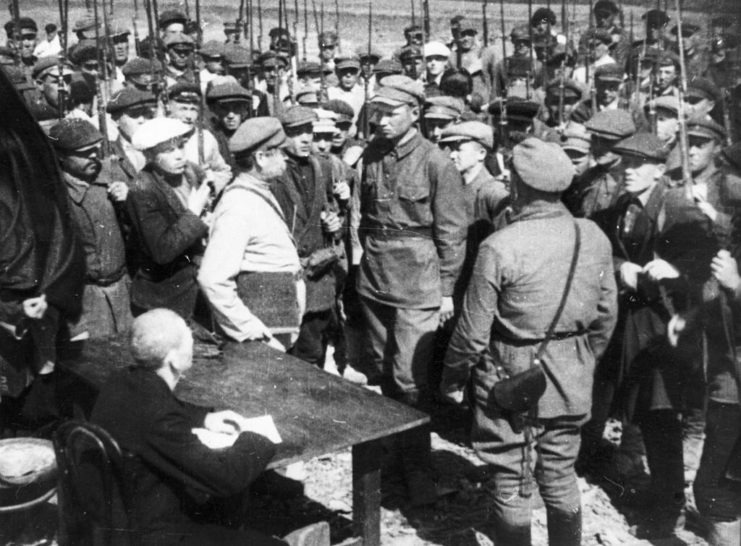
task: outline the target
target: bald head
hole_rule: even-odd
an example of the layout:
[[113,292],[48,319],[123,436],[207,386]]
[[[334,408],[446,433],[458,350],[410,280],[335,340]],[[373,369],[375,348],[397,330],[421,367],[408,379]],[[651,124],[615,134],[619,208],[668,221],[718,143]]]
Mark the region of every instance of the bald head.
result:
[[153,309],[139,316],[133,322],[130,341],[131,352],[137,366],[157,370],[167,363],[179,367],[189,367],[192,356],[192,334],[184,320],[174,312],[168,309]]

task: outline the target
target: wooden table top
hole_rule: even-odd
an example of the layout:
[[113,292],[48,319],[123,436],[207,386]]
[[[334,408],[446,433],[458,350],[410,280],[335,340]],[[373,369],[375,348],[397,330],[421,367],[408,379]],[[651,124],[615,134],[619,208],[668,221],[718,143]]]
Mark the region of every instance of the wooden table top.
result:
[[[178,383],[175,393],[181,400],[222,410],[229,408],[249,417],[271,414],[283,441],[269,467],[278,467],[319,456],[416,427],[430,421],[427,415],[338,377],[325,372],[292,356],[273,349],[262,343],[226,344],[222,355],[214,355],[214,346],[195,345],[193,366]],[[99,389],[112,371],[131,365],[133,361],[128,349],[126,336],[100,340],[87,340],[76,358],[66,360],[60,365]]]

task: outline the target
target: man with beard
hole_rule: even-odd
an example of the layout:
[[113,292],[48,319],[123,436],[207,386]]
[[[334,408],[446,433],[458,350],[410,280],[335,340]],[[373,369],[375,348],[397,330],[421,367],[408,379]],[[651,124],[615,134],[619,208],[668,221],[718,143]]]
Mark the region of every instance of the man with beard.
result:
[[[434,331],[453,314],[453,291],[465,254],[466,215],[460,176],[451,162],[435,145],[424,139],[415,125],[420,115],[420,104],[425,99],[423,85],[405,76],[388,76],[372,101],[371,119],[377,125],[376,136],[365,151],[360,193],[361,218],[360,233],[363,250],[357,282],[367,333],[364,369],[370,383],[379,384],[385,395],[411,406],[423,409],[429,407],[428,368],[434,346]],[[423,427],[401,435],[390,448],[399,465],[395,469],[404,481],[411,505],[423,505],[435,502],[437,494],[431,472],[429,431]]]
[[[216,322],[226,336],[239,342],[264,341],[283,351],[290,343],[289,334],[297,334],[304,303],[304,290],[299,259],[294,240],[282,211],[270,190],[270,181],[284,174],[286,163],[283,148],[286,144],[286,136],[278,120],[266,116],[246,120],[228,141],[240,173],[225,191],[215,210],[211,236],[198,275],[198,281],[211,306]],[[268,292],[263,298],[261,292]]]
[[100,148],[103,137],[93,125],[83,119],[64,119],[51,128],[49,137],[58,154],[62,174],[69,194],[71,216],[82,242],[86,258],[86,280],[82,295],[82,314],[69,324],[71,341],[103,337],[127,330],[132,320],[130,308],[129,287],[130,282],[127,274],[124,243],[114,204],[120,207],[125,201],[129,190],[125,182],[107,180],[101,173]]

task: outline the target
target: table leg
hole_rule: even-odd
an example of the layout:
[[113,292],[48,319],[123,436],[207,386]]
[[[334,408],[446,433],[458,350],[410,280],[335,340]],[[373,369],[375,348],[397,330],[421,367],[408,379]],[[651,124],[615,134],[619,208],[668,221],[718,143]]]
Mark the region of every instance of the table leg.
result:
[[363,546],[380,546],[381,476],[381,444],[379,440],[353,445],[352,452],[353,482],[353,515],[355,535],[361,537]]

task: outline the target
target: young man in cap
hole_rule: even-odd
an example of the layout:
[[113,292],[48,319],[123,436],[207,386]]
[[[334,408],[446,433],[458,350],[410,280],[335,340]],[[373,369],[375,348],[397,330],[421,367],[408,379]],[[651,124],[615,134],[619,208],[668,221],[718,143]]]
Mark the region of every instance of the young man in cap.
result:
[[689,117],[710,115],[718,124],[723,124],[723,99],[722,92],[715,84],[712,80],[702,77],[695,77],[688,81],[685,97],[686,105],[685,110]]
[[19,54],[22,65],[29,73],[37,59],[34,55],[34,51],[37,45],[37,38],[38,28],[36,22],[29,17],[20,17],[18,20],[18,26],[20,30],[20,35],[15,37],[16,21],[12,20],[4,27],[8,36],[8,45],[14,47]]
[[199,76],[202,94],[205,94],[208,84],[214,80],[218,81],[219,77],[226,75],[226,68],[224,65],[224,59],[225,49],[224,44],[214,40],[204,43],[199,52],[203,63],[203,67],[200,71]]
[[402,73],[412,79],[420,81],[424,83],[425,70],[424,57],[420,46],[412,45],[414,46],[406,46],[401,49],[399,53],[399,62],[402,68]]
[[533,56],[531,61],[530,51],[532,45],[528,25],[515,27],[509,35],[514,47],[513,54],[499,61],[495,68],[492,89],[492,97],[515,96],[527,98],[528,91],[531,95],[536,87],[536,79],[542,72],[542,63]]
[[137,315],[154,308],[163,307],[173,310],[186,319],[190,319],[194,310],[198,289],[195,278],[195,260],[203,253],[203,241],[209,230],[201,217],[206,212],[211,196],[211,188],[200,179],[193,166],[186,161],[184,145],[193,128],[180,121],[169,118],[157,118],[145,121],[133,135],[132,145],[144,153],[147,163],[130,192],[126,203],[136,242],[138,268],[132,281],[131,291],[132,311]]
[[612,45],[611,55],[619,65],[624,66],[630,56],[631,50],[630,38],[626,29],[621,28],[615,23],[620,14],[620,8],[611,0],[599,0],[594,4],[593,11],[597,28],[607,30],[612,37],[613,47]]
[[448,47],[441,42],[433,41],[424,45],[424,54],[426,66],[425,81],[425,95],[432,96],[439,94],[439,86],[443,74],[449,66],[449,61],[451,53]]
[[86,264],[85,283],[82,294],[82,312],[69,323],[71,341],[103,337],[127,330],[131,324],[129,288],[130,281],[127,272],[124,241],[114,205],[122,206],[128,194],[128,185],[121,181],[113,181],[101,176],[100,146],[103,136],[91,123],[81,119],[69,119],[61,121],[50,130],[49,137],[58,154],[62,175],[68,190],[71,215],[85,252]]
[[[319,367],[324,367],[328,341],[334,332],[340,328],[336,307],[337,269],[342,247],[340,230],[343,224],[345,209],[350,197],[350,188],[344,180],[334,180],[335,171],[330,161],[313,152],[314,126],[318,121],[315,111],[302,106],[295,106],[288,109],[280,119],[287,138],[285,149],[287,157],[285,172],[275,180],[272,190],[295,238],[299,256],[305,268],[306,286],[306,305],[298,337],[290,351],[293,355]],[[342,184],[342,195],[334,195]],[[327,255],[328,248],[335,251],[334,256]]]
[[38,59],[45,56],[54,55],[58,55],[62,50],[57,27],[54,23],[50,23],[45,26],[45,32],[46,36],[44,40],[40,41],[34,50],[33,55]]
[[112,142],[112,151],[119,159],[122,169],[127,175],[132,182],[147,163],[144,154],[133,146],[132,141],[133,136],[141,125],[154,118],[157,105],[155,96],[149,90],[143,90],[133,87],[127,87],[113,95],[107,106],[107,111],[118,128],[118,138]]
[[670,95],[679,97],[679,92],[678,88],[680,72],[679,59],[677,55],[670,51],[663,51],[659,56],[655,68],[655,74],[654,97]]
[[[65,98],[59,96],[60,89],[66,93],[72,78],[73,71],[71,66],[67,62],[62,63],[60,74],[59,58],[56,56],[47,56],[38,61],[35,65],[32,72],[32,77],[41,96],[40,98],[45,101],[48,105],[57,110],[60,110],[60,99]],[[61,105],[65,111],[67,105]]]
[[637,131],[630,114],[624,110],[605,110],[598,113],[585,124],[586,128],[592,135],[591,144],[593,164],[582,176],[577,178],[569,189],[566,195],[570,210],[577,217],[591,218],[597,211],[610,207],[622,191],[623,169],[620,156],[613,151],[613,147],[620,141],[632,135]]
[[285,80],[288,63],[286,58],[273,52],[266,52],[258,58],[261,78],[257,85],[258,89],[266,95],[269,112],[271,116],[278,116],[285,108],[285,104],[290,98],[289,92]]
[[191,37],[185,34],[179,33],[177,34],[168,34],[164,39],[168,62],[165,67],[165,76],[167,87],[171,87],[177,83],[195,82],[195,75],[193,71],[195,43]]
[[255,76],[258,70],[255,66],[255,62],[248,49],[238,46],[233,46],[226,49],[224,56],[224,60],[226,68],[226,74],[236,79],[238,84],[250,92],[252,104],[252,112],[251,116],[259,116],[261,117],[269,115],[269,100],[263,91],[259,90],[255,87]]
[[[473,369],[473,446],[484,461],[493,466],[496,494],[492,497],[491,526],[495,543],[516,546],[531,545],[531,494],[536,482],[546,506],[549,544],[564,546],[581,544],[581,502],[574,464],[579,450],[581,426],[589,419],[594,366],[606,347],[616,322],[616,288],[612,270],[610,242],[593,222],[574,219],[559,199],[573,178],[573,164],[558,145],[530,137],[514,148],[511,175],[512,216],[509,224],[486,239],[479,248],[479,255],[446,356],[441,392],[444,400],[461,404]],[[569,289],[548,347],[539,360],[545,371],[545,393],[534,401],[521,428],[515,416],[500,406],[491,393],[497,382],[531,368],[534,354],[544,339],[568,285]],[[533,476],[530,457],[535,443],[536,470]],[[567,285],[573,255],[577,255],[571,283]]]
[[236,165],[229,149],[229,140],[234,134],[244,121],[252,117],[256,117],[255,104],[254,98],[249,91],[234,81],[227,81],[210,87],[207,93],[206,100],[214,116],[212,125],[221,155],[232,168],[232,172],[236,172]]
[[351,137],[350,134],[354,112],[351,106],[343,101],[339,100],[330,100],[322,105],[322,108],[332,111],[337,115],[336,124],[336,130],[332,144],[331,153],[337,156],[350,166],[354,167],[357,163],[363,150],[364,146],[362,142]]
[[569,122],[564,128],[558,141],[561,147],[571,160],[575,170],[575,179],[583,175],[589,167],[589,163],[591,155],[591,135],[583,125],[575,122]]
[[121,69],[124,79],[124,86],[130,86],[143,91],[152,91],[152,87],[158,80],[163,70],[161,62],[156,59],[152,60],[136,57],[126,63]]
[[[666,151],[660,139],[649,133],[638,133],[614,145],[613,151],[620,155],[625,169],[624,192],[613,206],[596,214],[595,218],[612,242],[614,269],[621,293],[620,304],[621,321],[609,354],[604,360],[596,390],[601,396],[595,398],[594,429],[601,431],[612,410],[627,416],[629,422],[641,428],[651,477],[650,487],[646,490],[626,494],[623,499],[624,503],[640,505],[652,511],[652,521],[647,529],[639,529],[642,535],[658,537],[671,535],[683,505],[684,474],[682,462],[682,430],[678,412],[683,408],[678,402],[687,386],[689,375],[688,361],[670,347],[666,337],[666,327],[671,314],[665,307],[670,300],[658,297],[662,290],[673,297],[672,285],[669,280],[657,274],[662,266],[662,260],[657,260],[656,250],[660,242],[663,215],[668,188],[664,179]],[[608,393],[622,392],[620,399],[614,399]]]
[[338,85],[327,88],[328,100],[341,100],[350,105],[354,109],[353,122],[356,122],[366,99],[364,87],[359,82],[360,66],[360,62],[356,57],[343,58],[335,59],[335,73],[339,81]]
[[232,170],[220,153],[218,143],[212,132],[204,127],[205,123],[198,124],[198,120],[201,115],[202,101],[200,89],[196,83],[179,83],[169,88],[168,115],[172,118],[177,119],[193,128],[193,134],[186,140],[184,148],[186,160],[198,166],[203,170],[203,174],[208,181],[213,183],[217,196],[232,179]]
[[108,36],[111,42],[113,51],[113,61],[115,68],[115,78],[119,83],[123,83],[125,79],[122,70],[123,66],[129,61],[129,55],[130,51],[129,40],[130,32],[128,28],[117,25],[110,29]]
[[[270,188],[271,181],[285,173],[286,163],[282,149],[286,146],[286,137],[280,124],[275,118],[258,117],[245,120],[228,142],[240,172],[224,193],[216,208],[209,241],[198,275],[198,281],[211,306],[215,318],[222,332],[234,341],[264,341],[284,351],[290,344],[289,334],[297,335],[304,305],[305,292],[296,245],[285,217]],[[264,290],[269,292],[267,297],[259,297]],[[288,295],[278,298],[275,294]]]
[[559,78],[551,81],[545,88],[545,105],[547,109],[548,116],[545,123],[550,127],[557,127],[565,125],[572,118],[572,111],[581,103],[583,92],[583,87],[573,80],[567,79],[562,80]]
[[[460,176],[444,153],[422,137],[416,126],[424,93],[421,83],[404,76],[391,76],[384,79],[381,87],[372,101],[372,120],[377,125],[376,136],[365,151],[360,193],[361,220],[360,235],[363,248],[357,283],[367,330],[364,370],[370,381],[380,385],[384,394],[411,406],[426,408],[430,400],[426,370],[434,348],[434,331],[453,314],[453,289],[465,255],[465,232],[467,224]],[[435,501],[436,491],[430,473],[430,440],[428,431],[423,427],[403,435],[394,451],[401,459],[401,469],[412,504],[428,504]]]
[[160,14],[158,24],[161,39],[166,42],[168,38],[175,36],[184,34],[188,19],[186,15],[178,10],[166,10]]
[[[205,522],[198,506],[212,498],[229,497],[232,504],[263,471],[275,452],[275,446],[266,436],[266,430],[255,430],[244,417],[231,410],[216,411],[180,401],[173,393],[178,382],[192,366],[193,336],[184,320],[168,309],[154,309],[134,319],[129,348],[134,359],[134,366],[112,376],[104,386],[92,413],[92,422],[107,430],[124,450],[134,455],[133,504],[140,538],[146,543],[189,546],[213,545],[234,546],[248,544],[254,546],[329,546],[329,527],[324,521],[290,534],[282,540],[247,529],[233,529]],[[219,434],[238,434],[232,446],[215,450],[203,443],[193,430],[203,430]]]
[[453,124],[458,122],[463,112],[464,106],[463,101],[454,97],[444,96],[435,96],[427,99],[424,104],[423,111],[423,127],[424,135],[427,139],[436,144],[440,141],[441,135],[443,130]]
[[580,66],[575,69],[572,78],[578,82],[588,87],[596,84],[594,78],[596,69],[604,65],[612,64],[617,66],[615,60],[610,54],[611,48],[613,44],[611,35],[607,30],[601,29],[594,29],[584,35],[584,47],[588,48],[590,65],[588,70],[589,78],[587,80],[587,68],[584,66]]
[[320,33],[318,37],[319,55],[319,59],[323,67],[329,69],[333,72],[336,70],[335,59],[337,53],[338,37],[336,33],[330,30]]

